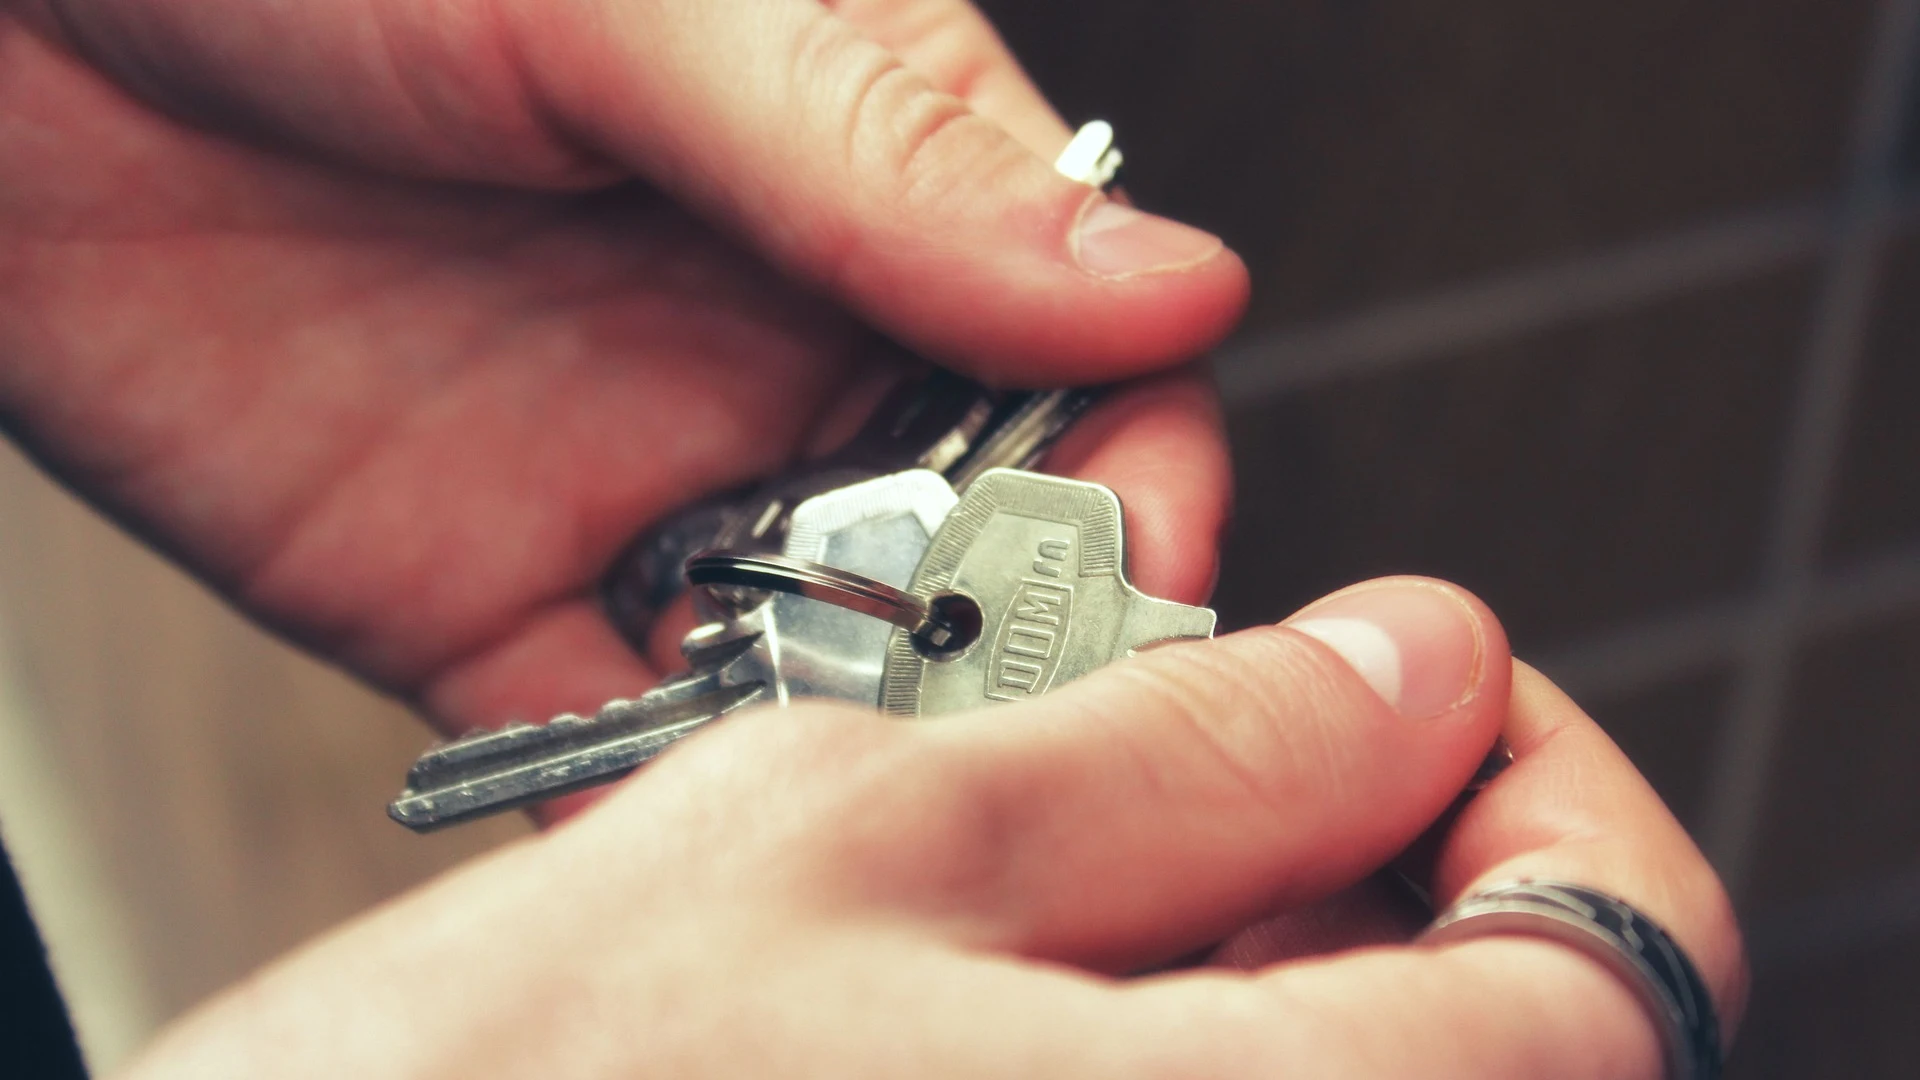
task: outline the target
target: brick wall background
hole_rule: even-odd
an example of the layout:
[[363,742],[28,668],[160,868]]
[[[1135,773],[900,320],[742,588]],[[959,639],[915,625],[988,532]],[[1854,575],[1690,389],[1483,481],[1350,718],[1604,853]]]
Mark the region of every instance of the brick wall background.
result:
[[1910,0],[1636,0],[1576,5],[1487,0],[1056,1],[986,5],[1068,118],[1115,121],[1137,200],[1227,236],[1251,263],[1256,293],[1248,326],[1215,362],[1229,405],[1242,500],[1217,603],[1229,625],[1276,618],[1330,587],[1370,574],[1417,571],[1461,580],[1506,618],[1518,652],[1563,681],[1635,758],[1699,838],[1735,890],[1753,943],[1754,1009],[1731,1071],[1737,1077],[1912,1077],[1920,1046],[1920,577],[1920,82],[1920,4]]

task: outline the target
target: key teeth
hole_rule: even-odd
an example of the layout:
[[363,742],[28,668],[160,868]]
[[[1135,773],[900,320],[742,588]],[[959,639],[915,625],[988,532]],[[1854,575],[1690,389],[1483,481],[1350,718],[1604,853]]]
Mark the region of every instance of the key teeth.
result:
[[532,742],[559,746],[602,730],[613,731],[628,725],[645,726],[649,711],[705,698],[754,680],[741,679],[728,683],[729,669],[750,652],[763,633],[757,629],[697,647],[690,655],[697,665],[637,698],[609,700],[591,717],[570,713],[562,714],[541,725],[515,721],[496,729],[478,730],[440,744],[423,753],[408,771],[406,785],[408,792],[442,788],[465,777],[482,775]]
[[[415,765],[406,788],[388,807],[391,819],[419,833],[551,798],[626,775],[693,731],[766,695],[766,683],[755,682],[723,687],[700,699],[667,702],[656,710],[626,698],[608,703],[594,720],[568,713],[543,726],[527,726],[552,743],[546,756],[517,757],[511,752],[471,753],[452,765],[438,765],[427,758]],[[540,777],[530,783],[512,777],[531,773]]]

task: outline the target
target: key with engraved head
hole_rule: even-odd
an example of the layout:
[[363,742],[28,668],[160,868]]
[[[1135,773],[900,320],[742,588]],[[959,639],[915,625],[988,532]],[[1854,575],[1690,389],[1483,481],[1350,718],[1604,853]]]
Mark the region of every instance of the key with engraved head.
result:
[[906,591],[945,623],[965,630],[943,646],[904,630],[894,631],[888,644],[880,703],[885,712],[901,717],[937,715],[990,703],[1028,700],[1142,649],[1169,641],[1211,638],[1217,621],[1214,611],[1147,596],[1128,581],[1121,502],[1103,485],[1010,469],[984,472],[963,494],[927,550]]

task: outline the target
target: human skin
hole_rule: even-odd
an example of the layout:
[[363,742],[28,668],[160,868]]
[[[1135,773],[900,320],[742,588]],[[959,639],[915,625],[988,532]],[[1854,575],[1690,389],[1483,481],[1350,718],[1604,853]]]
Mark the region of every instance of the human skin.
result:
[[[1623,985],[1594,961],[1555,943],[1506,936],[1433,949],[1390,943],[1320,956],[1126,975],[1190,954],[1275,910],[1308,905],[1355,882],[1407,845],[1454,797],[1497,731],[1511,740],[1516,762],[1471,803],[1445,841],[1433,883],[1441,898],[1525,876],[1577,881],[1630,899],[1685,942],[1732,1023],[1745,985],[1738,940],[1717,879],[1643,780],[1574,704],[1509,656],[1497,623],[1472,597],[1435,581],[1399,579],[1356,586],[1280,625],[1153,651],[1024,704],[905,724],[839,705],[743,713],[676,747],[608,798],[546,833],[499,851],[337,932],[224,994],[163,1036],[126,1078],[315,1077],[1055,1077],[1656,1078],[1663,1068],[1652,1024]],[[1379,649],[1335,630],[1359,620],[1391,634],[1402,678],[1378,678]]]
[[[826,448],[898,372],[864,356],[864,324],[991,382],[1030,386],[1149,376],[1087,418],[1049,464],[1122,494],[1135,578],[1152,593],[1196,602],[1208,591],[1229,482],[1212,397],[1181,365],[1227,331],[1245,300],[1245,270],[1213,237],[1113,207],[1046,166],[1067,133],[974,11],[955,2],[687,4],[15,0],[0,23],[0,425],[51,470],[265,623],[412,703],[447,731],[588,708],[656,681],[592,604],[591,585],[626,539],[677,506]],[[1442,590],[1474,617],[1414,633],[1399,655],[1410,672],[1471,649],[1470,696],[1405,717],[1360,668],[1298,625],[1154,653],[1017,710],[911,726],[826,707],[731,719],[673,752],[577,820],[468,868],[319,943],[214,1003],[161,1041],[135,1075],[620,1075],[1130,1073],[1400,1076],[1654,1076],[1652,1027],[1601,968],[1556,946],[1506,941],[1281,963],[1284,949],[1228,949],[1260,970],[1117,979],[1340,893],[1389,859],[1440,814],[1503,727],[1520,759],[1448,833],[1433,883],[1443,901],[1476,883],[1547,872],[1624,895],[1675,930],[1736,1016],[1742,976],[1737,933],[1713,874],[1634,772],[1574,707],[1507,659],[1497,622],[1464,593],[1405,583],[1371,592],[1389,624]]]
[[[1245,270],[1212,236],[1112,206],[1046,164],[1066,133],[977,16],[922,25],[905,6],[859,8],[929,79],[811,2],[734,5],[323,3],[17,4],[0,23],[0,384],[0,424],[54,472],[273,627],[421,707],[447,731],[591,708],[658,679],[609,629],[590,587],[625,541],[675,507],[777,468],[833,440],[898,371],[862,358],[860,322],[997,384],[1043,385],[1121,379],[1183,364],[1228,330],[1245,300]],[[1123,495],[1141,585],[1176,599],[1202,598],[1227,500],[1227,468],[1210,394],[1176,374],[1091,416],[1055,464]],[[1039,153],[967,103],[1002,106]],[[1135,227],[1081,229],[1104,207]]]

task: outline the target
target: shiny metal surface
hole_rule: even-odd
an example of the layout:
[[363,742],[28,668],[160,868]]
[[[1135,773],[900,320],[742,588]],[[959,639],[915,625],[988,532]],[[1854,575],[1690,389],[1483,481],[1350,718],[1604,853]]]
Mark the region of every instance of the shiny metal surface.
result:
[[888,646],[881,695],[882,709],[896,716],[932,715],[999,701],[1026,700],[1148,646],[1170,640],[1211,637],[1217,620],[1213,611],[1146,596],[1127,581],[1121,507],[1118,497],[1102,485],[1007,469],[987,471],[965,491],[929,547],[907,590],[931,605],[941,596],[962,595],[977,605],[982,620],[977,642],[951,655],[933,658],[907,634],[896,630]]
[[565,714],[543,725],[517,724],[456,739],[429,750],[410,768],[405,788],[389,807],[389,816],[409,828],[423,832],[616,780],[654,757],[672,743],[726,713],[763,697],[768,688],[756,665],[743,662],[756,640],[750,632],[717,643],[688,639],[689,670],[636,699],[611,701],[590,718]]
[[690,558],[686,570],[690,585],[731,585],[772,590],[822,602],[881,620],[943,646],[952,638],[951,627],[933,613],[929,606],[907,593],[879,581],[814,562],[771,555],[755,555],[723,551],[707,551]]
[[[854,485],[810,499],[795,510],[783,554],[788,558],[852,573],[901,594],[933,537],[957,500],[952,488],[936,472],[911,470]],[[797,595],[778,593],[764,607],[760,624],[767,630],[763,652],[772,661],[767,676],[779,701],[821,696],[876,706],[890,624],[860,612]]]
[[[681,738],[742,705],[810,697],[838,698],[872,706],[877,700],[889,622],[799,596],[776,593],[772,599],[730,618],[700,626],[681,645],[691,669],[637,699],[612,701],[591,718],[566,715],[540,726],[522,724],[467,736],[427,751],[410,770],[405,791],[388,808],[392,818],[421,832],[619,779]],[[895,591],[905,583],[957,497],[938,472],[911,470],[847,486],[801,503],[793,512],[786,562],[816,568],[811,559],[833,559],[840,577]]]
[[1622,899],[1591,889],[1563,882],[1524,880],[1467,896],[1443,913],[1417,940],[1422,944],[1441,945],[1488,935],[1517,934],[1548,938],[1569,946],[1601,963],[1621,979],[1654,1019],[1667,1055],[1667,1080],[1718,1080],[1722,1072],[1724,1050],[1718,1018],[1711,995],[1692,961],[1668,932]]

